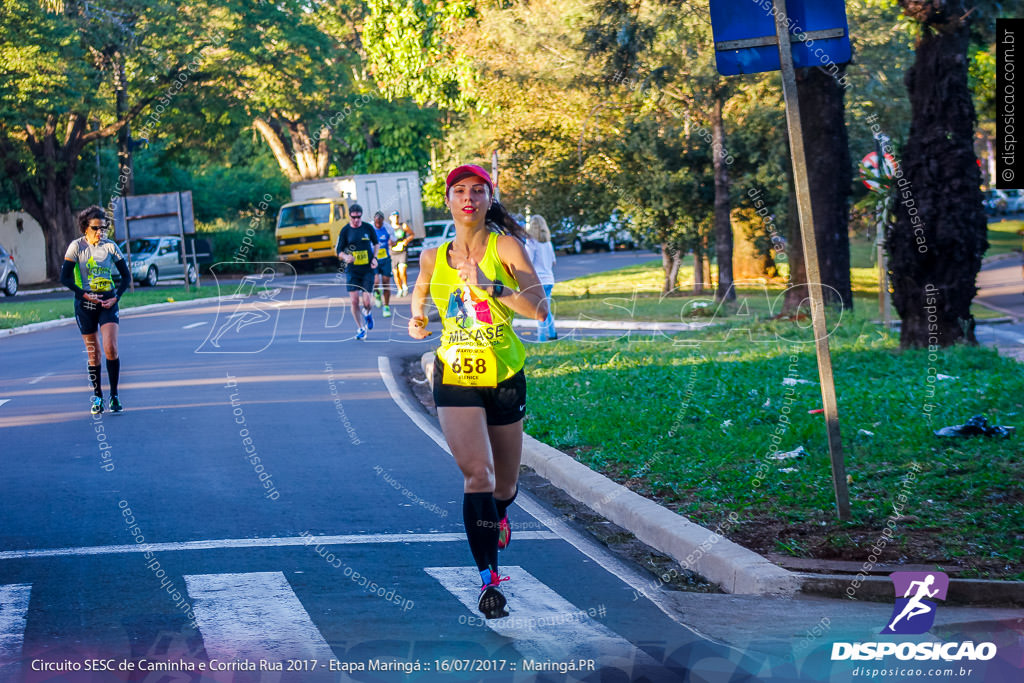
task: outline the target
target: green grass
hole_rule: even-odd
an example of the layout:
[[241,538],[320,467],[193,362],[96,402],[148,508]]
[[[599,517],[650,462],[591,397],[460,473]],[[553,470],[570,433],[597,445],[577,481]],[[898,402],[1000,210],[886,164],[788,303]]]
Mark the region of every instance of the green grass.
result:
[[[73,298],[69,291],[66,298],[37,301],[13,301],[9,299],[0,304],[0,329],[16,327],[27,324],[63,318],[72,318],[74,314]],[[134,292],[127,292],[118,304],[120,309],[170,301],[178,301],[217,296],[218,292],[216,287],[207,285],[200,289],[192,288],[191,293],[187,293],[184,286],[168,288],[162,288],[155,290],[137,287]]]
[[[883,554],[882,561],[928,562],[947,567],[962,563],[969,575],[1024,579],[1024,501],[1019,484],[1024,478],[1019,434],[1008,441],[982,438],[947,440],[933,436],[932,430],[984,413],[992,422],[1024,427],[1024,376],[1018,365],[988,349],[957,346],[930,356],[926,351],[898,352],[898,339],[870,322],[871,315],[862,310],[843,319],[830,338],[854,521],[840,524],[836,517],[826,434],[822,416],[807,414],[821,405],[813,345],[789,322],[730,325],[677,335],[533,345],[527,362],[531,396],[526,430],[532,435],[706,526],[718,524],[733,510],[742,521],[726,534],[751,548],[806,556],[866,560],[888,517],[912,462],[921,466],[916,481],[908,486],[907,518],[897,522],[896,540]],[[783,406],[791,407],[791,423],[777,447],[784,452],[803,446],[811,457],[782,463],[770,459],[772,434],[781,423]],[[795,376],[815,383],[783,387],[793,354]],[[955,377],[928,385],[929,370]],[[806,340],[799,344],[778,341],[778,337]]]
[[988,223],[988,240],[990,244],[985,256],[990,257],[996,255],[1021,251],[1024,240],[1019,231],[1024,230],[1024,221],[1018,220],[1004,220],[997,222]]
[[[785,283],[782,279],[761,283],[740,283],[737,287],[737,301],[719,305],[714,303],[714,291],[706,287],[703,295],[692,294],[692,267],[681,267],[679,280],[683,285],[677,296],[664,297],[660,294],[663,281],[663,274],[660,259],[608,272],[581,277],[556,284],[552,292],[554,316],[562,320],[626,320],[638,322],[684,322],[696,320],[739,320],[762,321],[780,314]],[[858,311],[873,311],[876,318],[878,309],[878,271],[876,266],[851,267],[851,285],[854,295],[854,309]],[[990,319],[1004,315],[980,305],[973,305],[972,312],[977,319]],[[863,262],[869,258],[871,245],[859,244],[856,250],[860,255],[854,262]],[[890,306],[890,319],[899,319]]]

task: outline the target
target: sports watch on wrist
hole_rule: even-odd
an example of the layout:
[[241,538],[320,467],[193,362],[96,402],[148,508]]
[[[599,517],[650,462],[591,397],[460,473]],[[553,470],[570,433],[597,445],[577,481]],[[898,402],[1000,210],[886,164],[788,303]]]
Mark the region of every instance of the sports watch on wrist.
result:
[[504,284],[500,282],[494,282],[492,286],[492,297],[497,298],[501,297],[504,293],[505,289]]

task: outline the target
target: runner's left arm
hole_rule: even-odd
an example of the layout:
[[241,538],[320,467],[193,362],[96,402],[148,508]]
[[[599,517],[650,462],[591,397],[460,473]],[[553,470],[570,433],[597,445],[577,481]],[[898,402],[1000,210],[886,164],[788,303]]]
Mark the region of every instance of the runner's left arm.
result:
[[120,275],[120,281],[115,292],[116,299],[120,299],[123,294],[129,287],[132,275],[128,267],[126,259],[123,258],[115,262],[116,267]]
[[[545,320],[548,314],[548,303],[542,286],[522,243],[512,236],[504,235],[497,238],[497,250],[500,261],[519,285],[519,291],[506,287],[497,299],[517,313],[538,320]],[[484,283],[478,285],[490,294],[494,292],[493,283]]]
[[84,299],[85,290],[76,284],[75,279],[74,270],[76,266],[75,262],[71,260],[65,259],[62,264],[60,279],[60,283],[75,293],[76,298],[80,299]]

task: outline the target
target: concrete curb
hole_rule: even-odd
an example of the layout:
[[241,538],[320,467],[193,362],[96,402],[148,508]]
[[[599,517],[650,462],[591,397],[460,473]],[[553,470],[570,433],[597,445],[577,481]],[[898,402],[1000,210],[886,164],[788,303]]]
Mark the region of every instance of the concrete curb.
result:
[[[669,331],[690,331],[704,328],[716,324],[709,322],[681,323],[669,322],[642,322],[620,321],[590,320],[572,320],[558,319],[555,327],[570,331],[578,329],[603,330]],[[523,328],[532,329],[536,328],[537,322],[532,320],[516,319],[512,323],[514,328]]]
[[1000,254],[982,259],[982,266],[1003,261],[1003,260],[1018,259],[1024,256],[1019,250],[1007,253]]
[[[854,590],[854,600],[888,602],[893,601],[893,584],[888,576],[867,576],[823,574],[810,574],[802,573],[797,575],[801,583],[801,593],[835,598],[840,597],[849,597],[848,590],[855,579],[859,584]],[[942,604],[1003,607],[1014,606],[1024,606],[1024,581],[1001,581],[974,579],[950,578],[948,594]]]
[[800,589],[799,577],[714,532],[704,528],[594,471],[565,454],[524,434],[523,463],[577,500],[616,524],[632,532],[639,540],[668,555],[685,567],[720,585],[727,592],[737,594],[791,596]]

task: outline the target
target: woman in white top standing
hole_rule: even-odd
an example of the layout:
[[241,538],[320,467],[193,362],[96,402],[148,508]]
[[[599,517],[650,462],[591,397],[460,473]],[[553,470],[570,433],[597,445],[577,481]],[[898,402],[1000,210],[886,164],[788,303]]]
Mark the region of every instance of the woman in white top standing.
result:
[[547,300],[549,312],[546,319],[538,322],[538,341],[542,342],[558,338],[552,311],[551,295],[554,283],[553,269],[556,259],[550,236],[550,231],[544,218],[539,215],[535,215],[530,218],[528,229],[529,238],[525,246],[544,291]]

